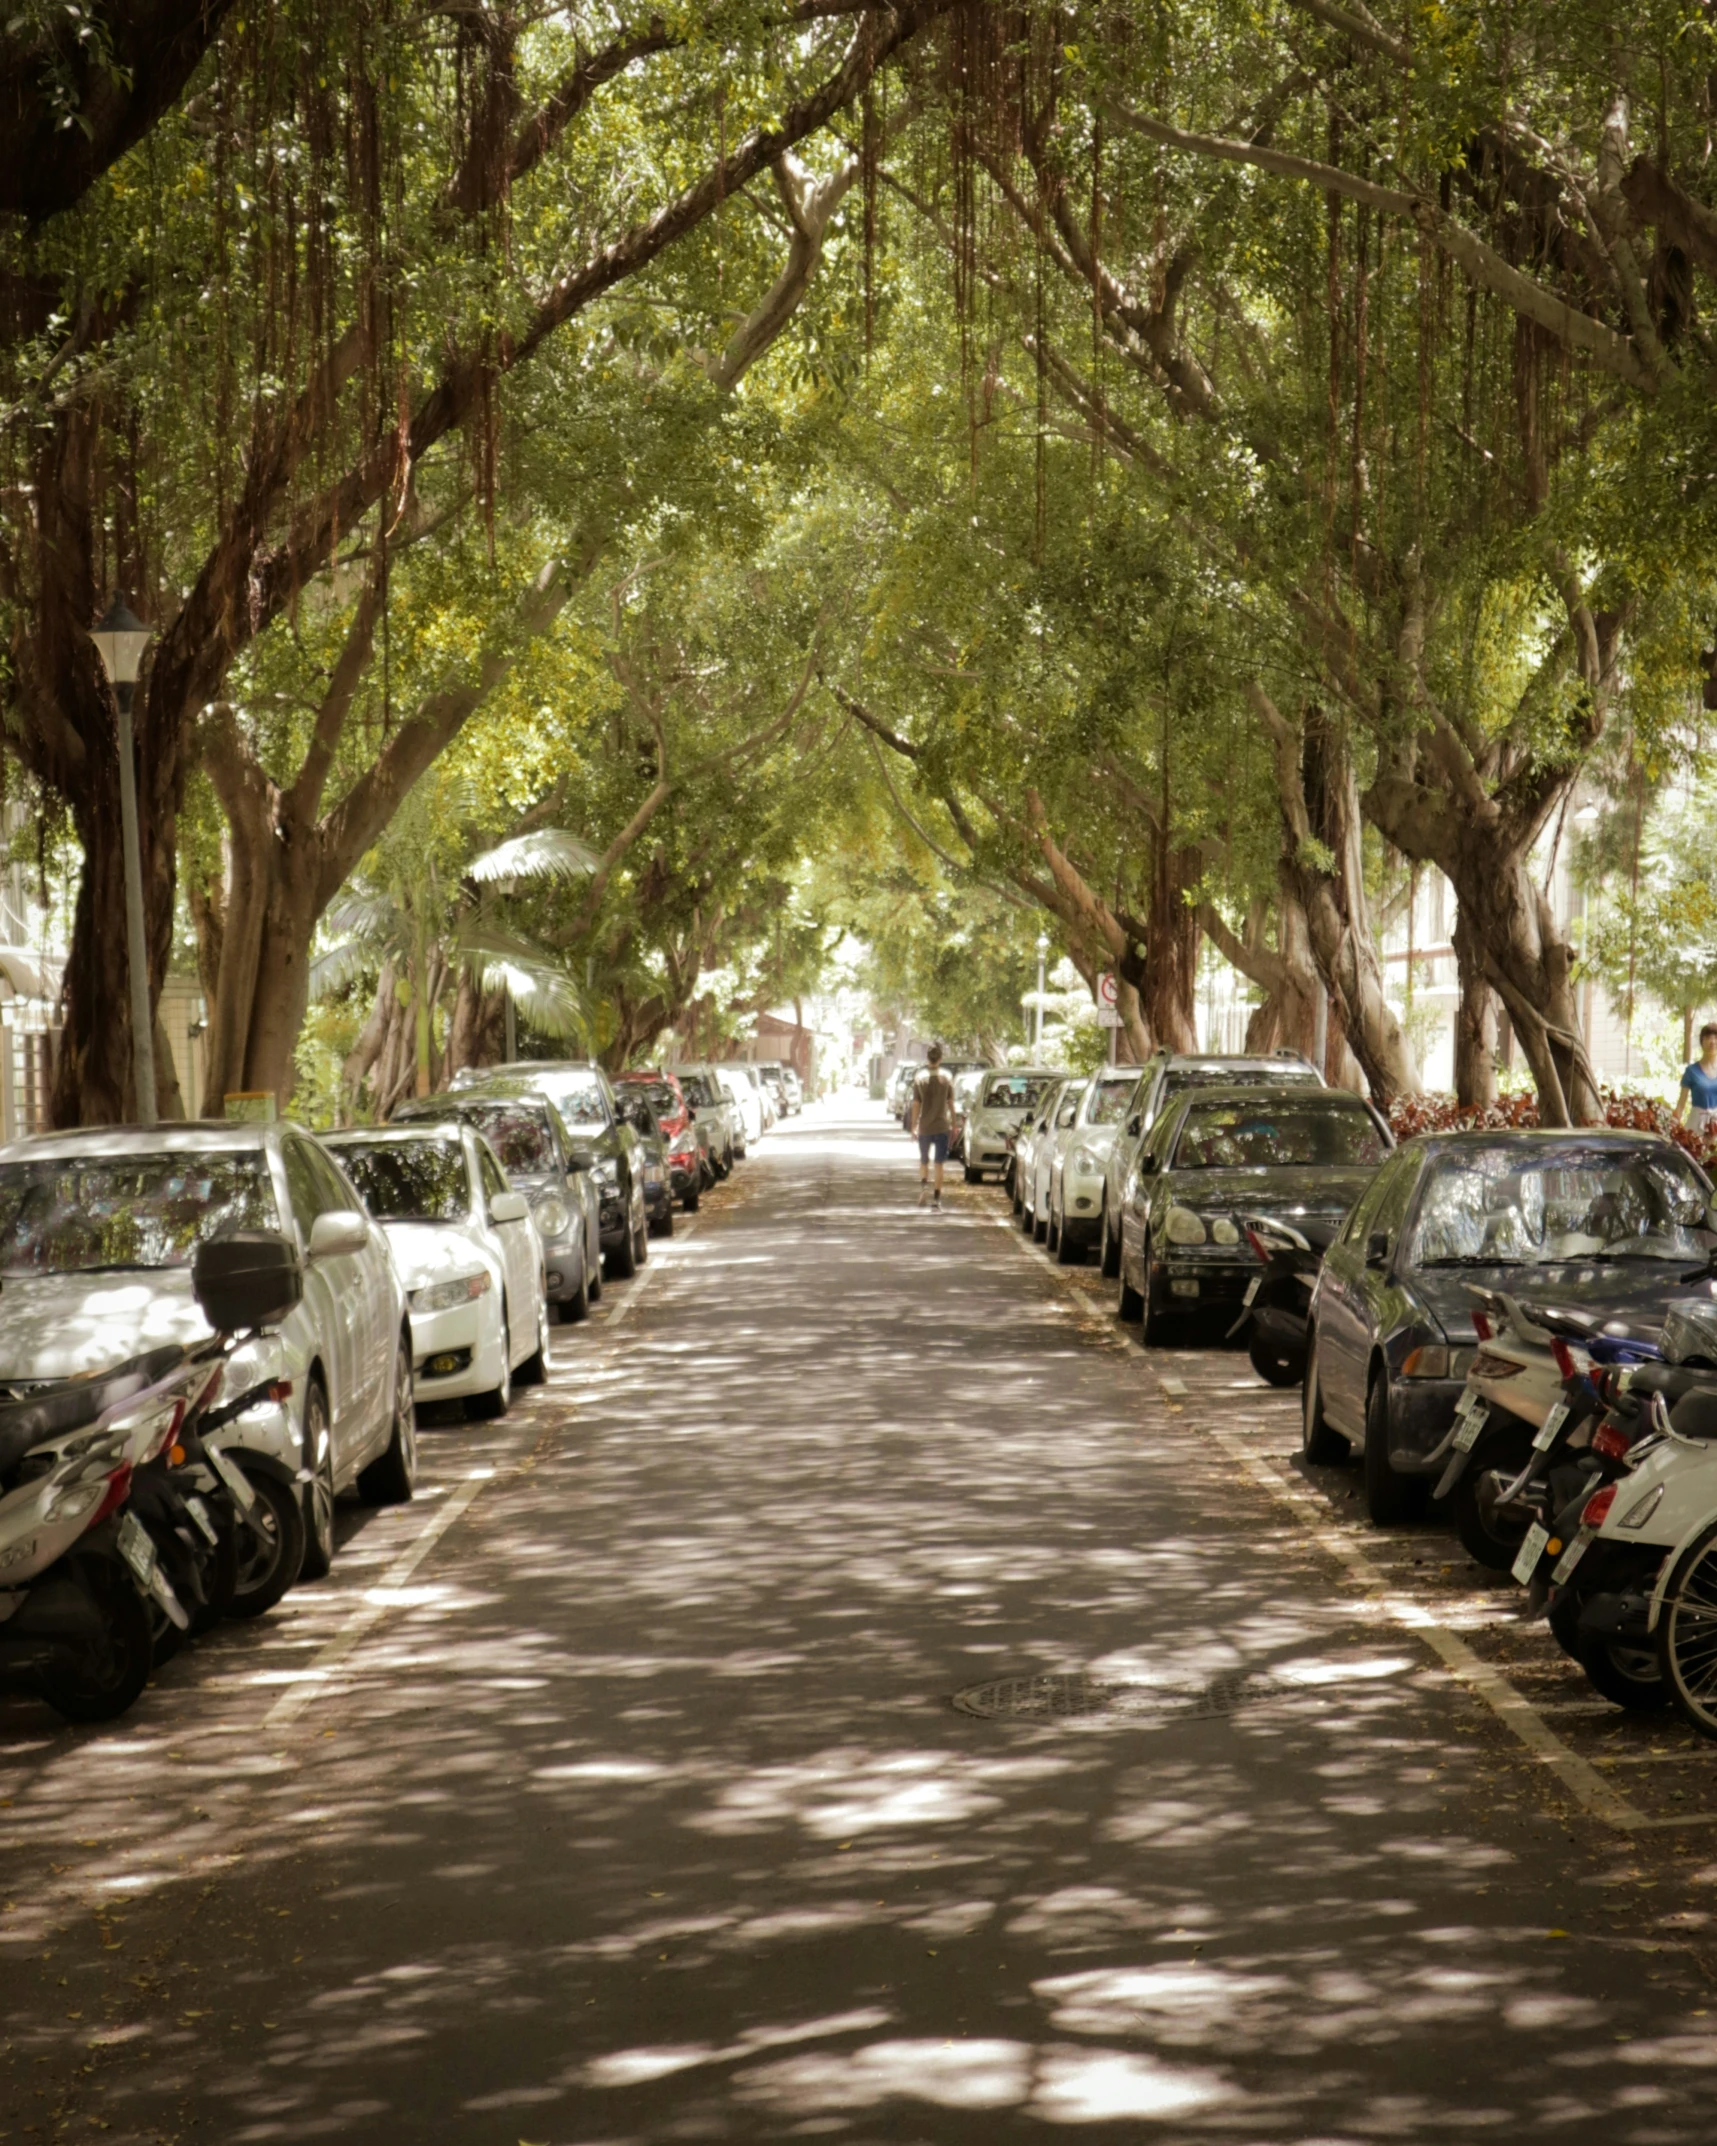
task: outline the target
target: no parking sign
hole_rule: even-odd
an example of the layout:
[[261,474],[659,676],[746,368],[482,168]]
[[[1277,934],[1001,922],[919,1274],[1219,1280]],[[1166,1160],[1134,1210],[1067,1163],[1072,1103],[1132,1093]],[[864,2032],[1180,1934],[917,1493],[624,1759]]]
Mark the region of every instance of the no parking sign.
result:
[[1098,1025],[1107,1028],[1119,1028],[1122,1024],[1118,1003],[1118,980],[1114,972],[1102,972],[1098,975],[1096,988]]

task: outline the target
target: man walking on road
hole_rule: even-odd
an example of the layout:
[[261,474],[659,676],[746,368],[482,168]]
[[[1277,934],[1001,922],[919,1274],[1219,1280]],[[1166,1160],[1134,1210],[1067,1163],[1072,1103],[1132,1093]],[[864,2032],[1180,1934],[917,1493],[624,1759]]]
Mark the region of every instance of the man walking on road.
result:
[[953,1123],[954,1088],[952,1078],[941,1066],[942,1050],[940,1044],[931,1044],[927,1064],[916,1078],[911,1116],[919,1146],[921,1192],[930,1182],[930,1164],[934,1161],[933,1207],[940,1208],[944,1173]]

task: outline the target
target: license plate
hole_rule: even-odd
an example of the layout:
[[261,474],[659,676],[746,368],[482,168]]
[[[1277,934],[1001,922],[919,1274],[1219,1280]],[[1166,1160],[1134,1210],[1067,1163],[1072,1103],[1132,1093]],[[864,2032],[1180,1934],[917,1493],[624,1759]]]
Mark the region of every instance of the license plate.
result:
[[1251,1306],[1261,1285],[1262,1276],[1256,1276],[1249,1283],[1246,1289],[1243,1300],[1243,1308]]
[[1533,1440],[1534,1451],[1543,1452],[1548,1450],[1569,1414],[1569,1408],[1566,1400],[1559,1400],[1550,1410]]
[[1199,1281],[1195,1278],[1186,1279],[1172,1278],[1170,1285],[1171,1293],[1176,1296],[1196,1298],[1199,1293]]
[[121,1521],[118,1536],[118,1549],[123,1560],[141,1588],[147,1590],[152,1583],[155,1569],[155,1551],[153,1543],[146,1530],[133,1514],[128,1512]]
[[218,1532],[201,1498],[193,1495],[185,1499],[186,1508],[197,1527],[211,1547],[219,1542]]
[[1475,1445],[1488,1419],[1488,1409],[1481,1405],[1474,1411],[1468,1414],[1457,1432],[1454,1443],[1456,1451],[1467,1452]]
[[1582,1526],[1564,1551],[1553,1569],[1551,1577],[1553,1585],[1561,1585],[1566,1581],[1582,1557],[1592,1538],[1592,1531]]
[[1526,1585],[1531,1581],[1543,1551],[1550,1538],[1549,1531],[1542,1523],[1534,1523],[1529,1529],[1511,1569],[1512,1576],[1518,1584]]
[[206,1450],[210,1464],[240,1509],[248,1513],[256,1503],[256,1495],[243,1470],[220,1449],[209,1446]]
[[1456,1404],[1455,1413],[1457,1419],[1465,1418],[1476,1408],[1482,1405],[1480,1395],[1473,1389],[1469,1387],[1464,1389]]

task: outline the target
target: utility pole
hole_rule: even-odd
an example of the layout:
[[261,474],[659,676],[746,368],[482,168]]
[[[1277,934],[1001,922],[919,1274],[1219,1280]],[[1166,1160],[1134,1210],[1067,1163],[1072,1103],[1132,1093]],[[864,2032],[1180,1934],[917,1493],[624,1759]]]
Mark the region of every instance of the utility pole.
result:
[[1033,1051],[1034,1060],[1040,1057],[1043,1021],[1043,1004],[1046,974],[1046,959],[1049,948],[1049,942],[1046,934],[1040,932],[1036,941],[1037,958],[1037,978]]
[[113,688],[118,714],[118,749],[126,942],[132,1035],[134,1099],[138,1123],[152,1128],[158,1121],[152,1016],[148,978],[132,712],[135,685],[150,632],[117,594],[91,635]]

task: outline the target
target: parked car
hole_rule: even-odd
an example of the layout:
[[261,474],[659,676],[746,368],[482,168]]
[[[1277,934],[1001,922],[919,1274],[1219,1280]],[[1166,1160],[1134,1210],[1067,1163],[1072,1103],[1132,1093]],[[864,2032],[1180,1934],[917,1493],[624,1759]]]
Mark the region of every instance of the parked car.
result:
[[1129,1177],[1121,1207],[1119,1312],[1124,1319],[1143,1318],[1146,1342],[1166,1341],[1178,1319],[1209,1308],[1236,1313],[1262,1264],[1239,1219],[1245,1213],[1282,1215],[1290,1219],[1344,1216],[1367,1189],[1394,1145],[1386,1123],[1370,1103],[1345,1091],[1285,1082],[1269,1086],[1196,1087],[1178,1097],[1158,1118]]
[[1309,1062],[1290,1050],[1261,1056],[1158,1052],[1138,1070],[1138,1085],[1125,1110],[1106,1159],[1099,1228],[1102,1273],[1113,1279],[1119,1274],[1119,1218],[1122,1211],[1123,1193],[1147,1135],[1171,1100],[1191,1087],[1295,1083],[1324,1086],[1320,1073]]
[[615,1092],[621,1117],[638,1135],[635,1162],[642,1183],[649,1235],[672,1236],[673,1232],[674,1204],[667,1157],[668,1138],[648,1097],[635,1087],[617,1087]]
[[1025,1225],[1036,1240],[1046,1240],[1049,1224],[1049,1195],[1052,1171],[1062,1143],[1070,1136],[1087,1083],[1082,1077],[1062,1080],[1035,1132],[1029,1165]]
[[1315,1296],[1304,1394],[1303,1443],[1308,1459],[1328,1461],[1361,1446],[1368,1511],[1381,1524],[1412,1517],[1437,1473],[1479,1338],[1473,1315],[1474,1289],[1527,1292],[1572,1311],[1590,1307],[1630,1321],[1660,1320],[1678,1294],[1710,1294],[1706,1280],[1688,1281],[1717,1239],[1709,1218],[1710,1183],[1685,1151],[1658,1135],[1599,1129],[1482,1131],[1421,1136],[1404,1144],[1358,1200],[1326,1254]]
[[494,1151],[468,1122],[450,1118],[439,1124],[337,1133],[325,1141],[385,1234],[408,1299],[418,1400],[461,1399],[472,1419],[499,1417],[510,1405],[513,1384],[538,1385],[546,1375],[548,1317],[543,1244],[532,1222],[529,1198],[511,1186]]
[[802,1111],[805,1098],[803,1085],[796,1070],[791,1065],[783,1063],[780,1068],[791,1114],[798,1114]]
[[583,1319],[602,1288],[602,1262],[597,1191],[577,1159],[569,1133],[554,1106],[541,1096],[493,1091],[474,1086],[439,1096],[409,1100],[396,1108],[391,1123],[396,1126],[438,1123],[452,1118],[469,1125],[495,1150],[512,1186],[528,1199],[544,1252],[546,1297],[559,1318],[572,1323]]
[[718,1077],[729,1086],[745,1117],[747,1144],[759,1141],[775,1120],[775,1104],[757,1068],[745,1060],[715,1061],[714,1069]]
[[681,1065],[667,1070],[678,1084],[693,1119],[704,1164],[706,1185],[730,1176],[739,1149],[743,1147],[743,1126],[736,1106],[708,1066]]
[[1099,1243],[1102,1231],[1106,1167],[1110,1150],[1140,1082],[1136,1067],[1103,1067],[1089,1080],[1066,1140],[1058,1143],[1050,1171],[1047,1242],[1062,1264],[1078,1264],[1087,1249]]
[[910,1101],[917,1075],[923,1068],[924,1061],[901,1060],[894,1068],[886,1092],[886,1102],[891,1115],[905,1128],[908,1120]]
[[489,1093],[536,1094],[547,1098],[559,1113],[573,1166],[591,1176],[598,1196],[600,1237],[609,1275],[627,1279],[648,1256],[648,1227],[642,1162],[637,1158],[638,1135],[620,1114],[612,1085],[602,1067],[586,1061],[539,1060],[515,1062],[489,1073],[481,1086]]
[[697,1211],[704,1182],[704,1153],[692,1110],[676,1075],[666,1071],[638,1070],[617,1076],[614,1086],[621,1097],[637,1092],[648,1102],[662,1133],[670,1199],[677,1199],[687,1213]]
[[964,1163],[965,1133],[973,1102],[983,1083],[985,1072],[983,1068],[970,1068],[955,1076],[952,1123],[948,1158]]
[[192,1294],[191,1260],[198,1243],[235,1230],[283,1231],[294,1240],[303,1266],[302,1299],[277,1327],[243,1344],[228,1360],[221,1393],[236,1398],[270,1381],[272,1394],[244,1411],[242,1466],[286,1473],[301,1496],[305,1539],[301,1574],[317,1579],[331,1567],[335,1497],[352,1488],[376,1502],[411,1497],[417,1465],[412,1342],[405,1298],[385,1237],[336,1163],[310,1133],[283,1124],[97,1129],[40,1136],[0,1147],[0,1386],[19,1397],[45,1382],[98,1371],[157,1346],[204,1340],[211,1331]]
[[965,1182],[978,1182],[995,1173],[1006,1177],[1011,1170],[1016,1133],[1030,1118],[1033,1107],[1063,1075],[1048,1068],[1028,1067],[988,1072],[978,1085],[966,1128],[963,1157]]
[[793,1105],[788,1094],[783,1068],[775,1061],[756,1061],[756,1069],[775,1105],[778,1121],[792,1114]]

